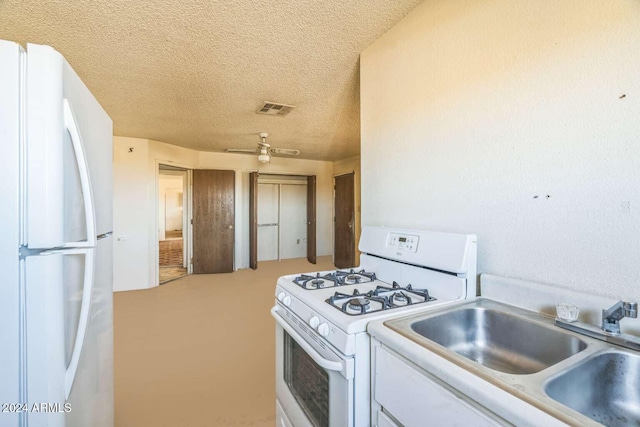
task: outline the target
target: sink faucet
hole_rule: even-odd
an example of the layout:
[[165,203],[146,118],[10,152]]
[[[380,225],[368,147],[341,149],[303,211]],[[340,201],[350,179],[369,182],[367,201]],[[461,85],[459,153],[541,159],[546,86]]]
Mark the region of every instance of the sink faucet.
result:
[[595,325],[578,322],[570,322],[557,318],[555,321],[556,326],[603,341],[637,351],[640,351],[640,336],[620,333],[620,320],[625,317],[638,318],[638,304],[621,301],[619,301],[608,309],[602,310],[602,324],[600,329]]
[[638,312],[638,304],[623,301],[619,301],[611,307],[602,311],[602,329],[606,332],[614,334],[620,334],[620,326],[619,322],[623,317],[637,318]]

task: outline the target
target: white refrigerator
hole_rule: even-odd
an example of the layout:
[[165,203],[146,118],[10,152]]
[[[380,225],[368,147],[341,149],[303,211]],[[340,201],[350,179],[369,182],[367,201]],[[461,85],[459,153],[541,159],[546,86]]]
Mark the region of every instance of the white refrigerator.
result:
[[112,121],[64,58],[51,47],[28,44],[26,50],[16,43],[0,40],[0,273],[0,383],[0,427],[114,426],[113,383],[112,242]]

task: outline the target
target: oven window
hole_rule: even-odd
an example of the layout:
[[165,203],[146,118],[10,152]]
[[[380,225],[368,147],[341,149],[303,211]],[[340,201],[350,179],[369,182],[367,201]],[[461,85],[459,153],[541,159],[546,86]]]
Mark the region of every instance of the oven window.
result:
[[284,379],[298,403],[315,427],[328,427],[329,417],[329,377],[327,372],[313,361],[309,355],[284,331]]

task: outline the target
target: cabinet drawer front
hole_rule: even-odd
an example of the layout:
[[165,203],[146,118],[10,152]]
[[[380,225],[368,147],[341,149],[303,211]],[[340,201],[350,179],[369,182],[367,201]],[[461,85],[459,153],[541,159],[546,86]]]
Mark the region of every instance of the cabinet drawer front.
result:
[[376,426],[379,427],[400,427],[389,417],[383,412],[378,410],[377,415],[377,422]]
[[486,426],[495,426],[499,424],[481,411],[464,396],[454,392],[410,365],[382,347],[376,347],[374,387],[374,399],[390,414],[406,427],[432,425],[462,426],[467,427],[471,425],[479,427]]

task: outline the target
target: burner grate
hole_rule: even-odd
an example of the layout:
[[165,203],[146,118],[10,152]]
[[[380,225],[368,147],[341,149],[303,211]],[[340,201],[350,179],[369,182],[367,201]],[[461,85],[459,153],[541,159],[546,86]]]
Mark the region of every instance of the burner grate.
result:
[[296,276],[293,280],[294,283],[307,290],[313,290],[346,285],[357,284],[372,282],[376,280],[376,274],[364,270],[356,271],[352,269],[349,271],[343,271],[339,270],[323,275],[321,273],[311,274],[303,274]]
[[315,276],[303,274],[294,278],[293,282],[298,285],[305,289],[310,290],[317,289],[321,289],[329,287],[338,286],[337,280],[329,276],[331,275],[320,276],[320,273],[316,273]]
[[334,274],[340,285],[357,284],[362,283],[366,283],[371,282],[376,280],[376,274],[371,272],[366,272],[365,270],[355,271],[353,268],[348,271],[344,271],[338,270]]
[[416,289],[410,284],[404,287],[400,286],[397,282],[393,282],[392,287],[378,285],[375,290],[372,290],[366,293],[361,293],[356,289],[350,294],[340,292],[336,292],[330,297],[325,302],[349,315],[359,315],[397,308],[404,307],[415,304],[426,303],[437,300],[429,295],[428,289]]

